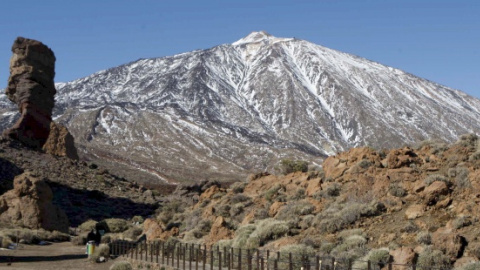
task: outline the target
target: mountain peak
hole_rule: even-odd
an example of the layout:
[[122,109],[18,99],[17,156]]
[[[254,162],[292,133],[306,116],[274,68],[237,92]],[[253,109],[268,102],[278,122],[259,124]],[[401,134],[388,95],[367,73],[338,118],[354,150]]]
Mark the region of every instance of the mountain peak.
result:
[[239,45],[249,43],[267,42],[272,41],[282,41],[291,40],[291,38],[277,38],[273,36],[265,31],[254,31],[245,37],[231,44],[234,45]]

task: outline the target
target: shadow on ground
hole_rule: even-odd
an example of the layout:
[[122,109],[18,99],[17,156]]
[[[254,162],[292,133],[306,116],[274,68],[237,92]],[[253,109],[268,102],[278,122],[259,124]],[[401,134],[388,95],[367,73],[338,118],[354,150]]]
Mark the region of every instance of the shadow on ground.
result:
[[53,203],[65,211],[70,221],[70,226],[76,227],[86,221],[90,219],[99,221],[108,218],[118,218],[129,219],[137,215],[144,216],[148,216],[152,214],[156,208],[156,205],[135,202],[127,198],[115,197],[111,197],[100,191],[96,190],[83,190],[77,189],[58,183],[49,181],[48,183],[53,191],[54,195]]

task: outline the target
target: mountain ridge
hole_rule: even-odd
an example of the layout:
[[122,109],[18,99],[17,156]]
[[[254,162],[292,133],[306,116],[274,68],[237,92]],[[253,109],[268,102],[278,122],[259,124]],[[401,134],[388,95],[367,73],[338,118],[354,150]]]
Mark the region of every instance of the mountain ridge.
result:
[[[480,126],[476,120],[480,115],[480,101],[461,92],[364,58],[341,52],[295,38],[278,38],[262,32],[253,32],[247,36],[233,43],[167,57],[142,59],[96,73],[90,76],[59,85],[54,116],[72,132],[79,149],[83,149],[83,156],[92,160],[109,159],[124,159],[122,164],[141,168],[168,182],[181,182],[201,178],[240,180],[253,171],[271,169],[283,158],[304,159],[318,165],[325,156],[357,146],[368,145],[378,148],[396,147],[430,138],[452,141],[462,134],[475,132]],[[3,108],[1,128],[14,116]],[[0,106],[5,107],[1,98]]]

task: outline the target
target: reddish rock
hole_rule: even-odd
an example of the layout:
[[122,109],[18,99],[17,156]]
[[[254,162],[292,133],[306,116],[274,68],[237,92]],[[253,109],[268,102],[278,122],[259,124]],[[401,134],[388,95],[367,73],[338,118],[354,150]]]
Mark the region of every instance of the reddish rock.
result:
[[466,241],[463,237],[456,233],[451,229],[443,227],[437,230],[437,231],[433,233],[432,238],[432,243],[436,248],[440,250],[448,256],[449,256],[452,261],[455,260],[461,256],[466,245]]
[[402,149],[397,149],[391,150],[387,156],[387,160],[388,168],[392,169],[404,167],[411,165],[409,164],[421,163],[420,160],[412,149],[408,147],[406,147]]
[[29,171],[14,178],[14,189],[11,190],[0,196],[0,222],[33,229],[37,229],[42,228],[48,230],[55,230],[63,232],[68,232],[69,223],[66,214],[58,207],[52,204],[53,195],[52,191],[45,181],[34,176]]
[[435,181],[429,186],[424,189],[423,194],[425,197],[426,203],[431,205],[436,203],[442,195],[446,195],[450,192],[445,182],[441,181]]
[[172,229],[167,231],[163,229],[159,222],[153,219],[149,218],[144,221],[143,227],[144,225],[143,233],[146,235],[147,241],[151,241],[157,239],[162,240],[164,241],[173,236],[177,236],[179,234],[179,230],[177,227],[173,227]]
[[406,209],[405,214],[406,219],[412,220],[410,219],[415,219],[424,215],[425,207],[425,206],[417,204],[413,204],[415,205],[412,205]]
[[33,148],[40,149],[44,144],[49,136],[52,111],[54,106],[54,96],[56,92],[54,85],[55,65],[55,57],[53,51],[39,41],[18,37],[15,41],[12,47],[13,55],[10,62],[10,74],[6,94],[11,101],[16,103],[21,114],[19,120],[9,129],[4,132],[4,135],[16,139]]
[[48,138],[42,148],[46,153],[51,154],[56,156],[60,156],[67,157],[71,159],[78,160],[79,158],[76,149],[74,145],[74,138],[69,132],[67,128],[60,124],[56,124],[53,120],[50,125],[50,133]]
[[146,218],[143,224],[144,230],[143,228],[143,233],[146,235],[147,241],[151,241],[155,239],[159,239],[162,235],[164,232],[163,228],[160,225],[156,220],[150,218]]
[[215,220],[212,225],[209,235],[205,238],[205,243],[207,246],[211,246],[216,243],[220,240],[225,239],[231,239],[233,236],[233,232],[225,226],[226,224],[225,219],[220,216],[215,219]]
[[398,264],[399,265],[394,265],[393,268],[395,270],[401,270],[405,269],[405,265],[412,265],[415,259],[415,252],[412,248],[408,247],[402,247],[397,249],[390,251],[390,255],[394,258],[393,259],[394,264]]

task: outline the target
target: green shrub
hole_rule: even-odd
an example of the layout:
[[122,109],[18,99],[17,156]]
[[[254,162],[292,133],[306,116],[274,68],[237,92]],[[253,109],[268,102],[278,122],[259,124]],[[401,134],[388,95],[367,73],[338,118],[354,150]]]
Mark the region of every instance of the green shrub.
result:
[[141,216],[135,216],[130,220],[134,223],[142,224],[144,222],[144,218]]
[[[132,227],[123,232],[123,236],[128,239],[133,240],[135,240],[142,234],[143,230],[141,228],[137,227]],[[105,238],[104,236],[103,238]]]
[[214,208],[215,210],[215,215],[225,217],[230,217],[230,209],[231,209],[230,205],[226,204],[222,204],[224,205],[218,205]]
[[106,232],[116,233],[120,233],[125,231],[129,228],[129,224],[126,220],[117,218],[109,218],[111,219],[106,219],[102,221],[97,224],[97,228],[99,229],[102,227],[104,228]]
[[71,241],[73,245],[77,245],[81,246],[86,244],[86,237],[81,235],[73,237],[72,237]]
[[110,270],[133,270],[133,268],[131,264],[129,262],[125,261],[117,261],[119,262],[115,262],[109,269]]
[[465,134],[461,135],[459,139],[456,143],[457,144],[459,144],[465,147],[476,147],[477,143],[478,137],[477,135],[472,133],[473,134]]
[[250,201],[251,199],[251,198],[245,195],[241,194],[237,194],[233,195],[230,199],[230,203],[234,204],[242,202]]
[[315,249],[309,246],[302,244],[295,244],[291,245],[287,245],[280,248],[280,259],[278,265],[278,269],[288,269],[290,256],[289,254],[292,254],[292,261],[295,269],[300,269],[303,265],[304,257],[312,257],[316,255]]
[[404,197],[407,193],[405,189],[397,184],[391,184],[389,187],[389,192],[392,196],[399,197]]
[[276,184],[264,193],[264,198],[269,201],[273,201],[273,200],[278,194],[278,193],[282,188],[283,187],[279,184]]
[[255,231],[254,231],[250,237],[258,238],[260,246],[264,245],[264,244],[270,240],[277,239],[287,234],[290,229],[286,222],[273,219],[270,218],[259,221]]
[[93,262],[99,262],[100,257],[108,258],[110,254],[110,249],[108,245],[106,244],[100,244],[99,246],[95,247],[93,254],[90,255],[89,260]]
[[236,231],[235,232],[235,236],[232,242],[232,247],[235,248],[245,248],[247,241],[250,236],[256,229],[256,225],[250,224],[241,227]]
[[450,182],[445,176],[437,174],[434,174],[427,176],[424,181],[424,183],[428,186],[434,182],[436,181],[440,181],[444,182],[448,185],[450,185]]
[[471,263],[470,263],[459,268],[459,270],[476,270],[480,269],[480,262],[473,262]]
[[233,217],[234,217],[242,213],[244,209],[244,205],[242,203],[238,203],[236,204],[235,204],[231,207],[230,212],[230,216]]
[[359,168],[365,169],[369,168],[372,164],[373,163],[368,160],[364,159],[363,159],[357,163],[356,166],[361,167]]
[[466,217],[464,216],[460,216],[462,217],[457,217],[454,221],[453,219],[452,225],[455,229],[459,229],[464,227],[469,226],[471,225],[471,221]]
[[431,238],[431,234],[427,231],[423,231],[418,233],[416,239],[418,243],[426,245],[430,245],[432,240]]
[[315,207],[310,203],[306,201],[291,201],[285,205],[280,209],[275,217],[276,219],[283,220],[290,220],[295,217],[312,214],[315,209]]
[[418,231],[418,226],[412,222],[411,221],[409,222],[402,228],[401,229],[400,231],[403,233],[413,233]]
[[354,260],[359,258],[365,255],[366,251],[366,247],[367,241],[365,237],[360,235],[351,235],[346,238],[338,245],[331,250],[331,255],[338,259],[349,260]]
[[281,173],[286,175],[295,172],[307,172],[308,170],[308,162],[300,160],[293,160],[285,159],[281,161],[280,165]]
[[88,232],[95,228],[97,221],[93,220],[90,219],[81,224],[78,228],[80,231],[84,232]]
[[234,193],[242,193],[244,190],[247,184],[248,183],[242,182],[236,182],[234,183],[233,183],[230,187]]
[[371,203],[365,204],[353,202],[346,204],[344,204],[340,210],[336,209],[322,212],[317,215],[314,224],[316,226],[323,232],[332,233],[341,230],[345,228],[350,224],[355,223],[360,217],[365,216],[373,216],[377,215],[386,210],[384,204],[373,201]]
[[298,188],[295,193],[294,195],[290,196],[290,198],[286,200],[297,200],[304,199],[305,197],[305,189],[301,188]]
[[426,247],[422,253],[420,253],[418,258],[417,265],[417,269],[419,270],[442,269],[450,269],[451,265],[450,259],[445,254],[438,250],[434,250],[429,246],[427,247]]
[[471,188],[471,184],[468,178],[469,174],[469,172],[468,168],[462,167],[457,167],[455,171],[455,183],[457,187],[463,189],[467,188]]
[[359,229],[354,229],[344,230],[342,231],[337,234],[337,238],[342,241],[343,241],[347,238],[351,236],[356,235],[364,237],[366,237],[366,235],[363,230],[364,229],[357,228]]

